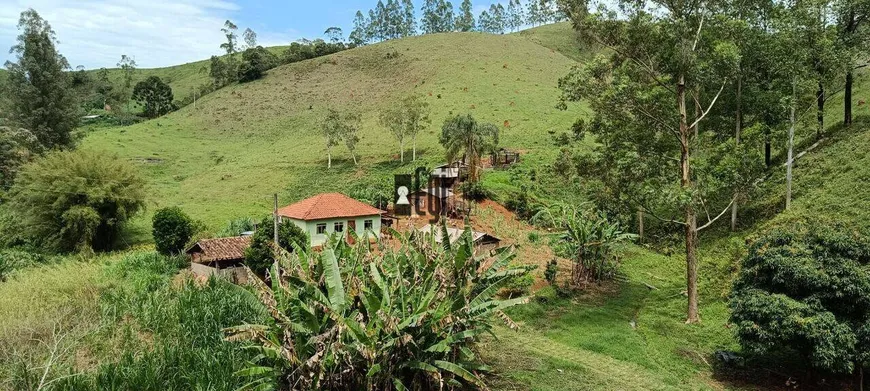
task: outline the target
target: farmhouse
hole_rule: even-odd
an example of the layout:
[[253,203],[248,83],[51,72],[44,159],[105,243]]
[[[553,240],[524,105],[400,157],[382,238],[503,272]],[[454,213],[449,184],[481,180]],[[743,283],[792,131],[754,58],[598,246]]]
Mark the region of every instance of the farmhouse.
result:
[[337,233],[347,238],[348,242],[352,244],[354,239],[349,234],[351,229],[360,237],[368,237],[370,241],[379,238],[381,230],[381,216],[386,212],[339,193],[323,193],[284,207],[277,210],[280,220],[288,219],[310,235],[312,248],[322,246],[327,240],[329,236]]
[[[476,250],[488,254],[500,247],[500,239],[487,233],[472,231],[472,237],[474,244]],[[442,243],[443,241],[442,228],[436,225],[427,224],[420,229],[420,232],[433,235],[436,243]],[[456,242],[464,231],[463,229],[448,227],[446,228],[449,240],[451,244]]]
[[242,265],[245,257],[244,252],[251,244],[251,236],[241,236],[239,237],[232,237],[200,240],[186,250],[186,254],[191,257],[191,270],[197,277],[208,277],[212,275],[219,275],[224,276],[237,283],[243,283],[247,281],[247,275]]

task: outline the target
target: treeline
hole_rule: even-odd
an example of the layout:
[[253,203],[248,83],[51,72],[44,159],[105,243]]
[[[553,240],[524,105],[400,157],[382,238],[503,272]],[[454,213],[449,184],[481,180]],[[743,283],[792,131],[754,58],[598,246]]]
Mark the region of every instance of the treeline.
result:
[[419,20],[415,15],[415,8],[412,0],[387,0],[387,2],[379,1],[376,6],[365,14],[361,11],[357,11],[354,21],[354,26],[349,36],[350,43],[357,46],[375,42],[412,36],[421,33],[426,34],[458,31],[462,32],[477,31],[499,34],[508,31],[516,31],[525,26],[534,26],[568,19],[563,13],[553,0],[529,0],[525,3],[521,0],[510,0],[507,7],[499,3],[495,3],[475,17],[471,0],[464,0],[456,10],[450,1],[440,0],[424,0],[421,8],[422,14]]

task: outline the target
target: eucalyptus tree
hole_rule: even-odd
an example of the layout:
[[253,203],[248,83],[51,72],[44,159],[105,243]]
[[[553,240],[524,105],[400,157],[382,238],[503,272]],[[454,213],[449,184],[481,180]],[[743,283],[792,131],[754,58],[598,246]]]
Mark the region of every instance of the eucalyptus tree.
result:
[[412,36],[416,34],[417,28],[417,24],[415,14],[414,6],[412,0],[402,0],[403,36]]
[[[585,128],[597,136],[602,146],[597,157],[587,157],[601,164],[597,171],[612,193],[633,209],[639,208],[658,219],[681,226],[684,230],[687,286],[687,324],[700,321],[698,306],[698,265],[697,250],[700,231],[709,227],[729,210],[733,199],[729,185],[716,174],[725,170],[717,166],[726,161],[718,154],[723,153],[714,136],[700,130],[700,126],[718,100],[739,57],[734,43],[720,34],[709,34],[710,26],[720,22],[716,14],[718,4],[712,1],[678,2],[651,0],[617,0],[620,15],[603,4],[597,4],[596,11],[590,12],[585,1],[569,1],[562,4],[580,35],[609,50],[582,68],[576,67],[559,82],[565,101],[587,101],[594,112],[593,122]],[[699,212],[708,217],[705,223],[698,225]],[[713,84],[715,89],[705,90],[701,86]],[[696,108],[690,113],[690,104]]]
[[329,109],[321,124],[321,130],[324,140],[327,152],[327,168],[331,168],[332,147],[339,145],[342,139],[343,126],[342,121],[341,114],[337,111],[333,109]]
[[246,28],[246,29],[243,33],[243,39],[245,42],[246,48],[255,48],[257,45],[257,35],[252,29],[248,28]]
[[844,106],[844,124],[848,126],[852,124],[852,102],[854,78],[853,74],[855,70],[868,64],[866,60],[862,61],[864,52],[868,48],[867,44],[870,40],[865,25],[870,15],[870,0],[841,0],[836,3],[838,43],[843,53],[845,61]]
[[506,10],[506,26],[512,31],[516,31],[523,26],[525,18],[524,15],[524,10],[522,4],[520,0],[509,0],[508,6]]
[[370,39],[368,31],[368,24],[366,21],[365,17],[361,11],[357,11],[355,15],[354,22],[354,27],[349,36],[349,40],[353,45],[357,46],[361,46],[366,44]]
[[73,129],[78,125],[78,117],[65,70],[69,68],[68,62],[56,49],[56,36],[48,22],[31,8],[21,13],[18,25],[19,33],[16,44],[9,51],[16,56],[15,61],[7,61],[5,65],[8,71],[6,82],[2,91],[8,100],[8,108],[1,108],[14,127],[27,129],[36,139],[34,147],[47,149],[60,148],[70,148],[74,146]]
[[415,96],[408,96],[402,100],[400,104],[392,107],[381,112],[379,119],[382,126],[386,127],[389,131],[400,144],[400,151],[401,161],[404,162],[404,148],[405,142],[408,137],[412,138],[413,148],[412,160],[416,161],[416,143],[418,133],[422,130],[430,123],[429,114],[429,105]]
[[421,24],[422,30],[427,34],[453,31],[455,26],[453,7],[451,1],[437,0],[424,0],[422,8],[423,14]]
[[122,55],[121,59],[116,65],[122,70],[123,76],[123,98],[127,104],[127,111],[130,110],[129,104],[131,97],[133,86],[133,80],[137,65],[134,59],[126,55]]
[[476,28],[475,19],[473,13],[473,8],[472,4],[470,0],[463,0],[460,6],[459,11],[459,15],[456,19],[455,23],[455,27],[457,31],[465,32],[474,31]]
[[543,23],[543,15],[542,15],[539,2],[535,0],[529,0],[526,11],[527,23],[533,26],[537,26]]

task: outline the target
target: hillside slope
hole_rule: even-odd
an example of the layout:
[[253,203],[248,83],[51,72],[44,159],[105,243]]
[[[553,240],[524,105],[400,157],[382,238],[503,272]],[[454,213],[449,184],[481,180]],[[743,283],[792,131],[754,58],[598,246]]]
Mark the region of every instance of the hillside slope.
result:
[[[429,165],[443,160],[443,151],[436,141],[443,120],[451,114],[470,113],[480,120],[495,123],[502,129],[501,144],[533,153],[549,153],[547,132],[567,130],[578,114],[554,109],[558,99],[557,80],[576,62],[519,35],[493,35],[474,33],[452,33],[421,36],[373,45],[273,69],[261,81],[229,86],[203,97],[195,109],[190,106],[162,118],[129,127],[96,130],[83,141],[83,148],[99,148],[142,163],[152,183],[154,206],[181,205],[185,210],[214,227],[236,216],[266,214],[272,193],[279,192],[284,203],[318,192],[345,189],[353,183],[389,180],[392,172],[411,172],[417,165],[410,163],[411,143],[406,143],[406,165],[398,164],[399,144],[377,123],[378,112],[410,94],[421,96],[431,106],[431,125],[418,136],[418,155]],[[362,114],[361,141],[358,146],[360,167],[354,167],[344,146],[333,148],[333,168],[326,171],[326,151],[317,125],[328,107]]]

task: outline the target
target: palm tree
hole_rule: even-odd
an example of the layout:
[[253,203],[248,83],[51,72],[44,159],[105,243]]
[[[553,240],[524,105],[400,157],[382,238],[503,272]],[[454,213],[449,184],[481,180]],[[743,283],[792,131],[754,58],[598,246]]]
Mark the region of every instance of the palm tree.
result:
[[445,149],[448,162],[453,162],[460,156],[464,154],[467,160],[471,182],[476,182],[479,178],[478,168],[480,164],[481,156],[491,151],[498,145],[499,131],[497,126],[489,123],[478,123],[469,113],[448,118],[444,123],[439,141]]

